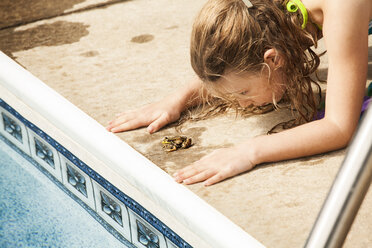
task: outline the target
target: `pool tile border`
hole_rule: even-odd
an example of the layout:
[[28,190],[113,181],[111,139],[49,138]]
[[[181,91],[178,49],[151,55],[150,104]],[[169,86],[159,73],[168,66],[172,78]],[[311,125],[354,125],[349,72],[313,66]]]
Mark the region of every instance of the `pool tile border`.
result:
[[[62,176],[62,170],[67,174],[66,165],[60,166],[64,161],[62,156],[75,166],[75,172],[83,171],[82,176],[87,175],[93,184],[92,190],[95,191],[101,187],[118,200],[128,213],[128,223],[131,228],[129,235],[116,227],[111,221],[108,222],[111,226],[133,244],[136,243],[141,248],[147,246],[137,240],[133,243],[133,237],[139,235],[133,235],[135,223],[139,219],[148,224],[150,228],[144,230],[150,230],[154,227],[153,231],[161,235],[160,239],[165,241],[159,243],[159,248],[173,248],[175,246],[181,248],[193,248],[188,243],[156,217],[133,199],[121,191],[60,144],[39,128],[20,114],[2,99],[0,97],[0,113],[3,109],[14,117],[14,121],[21,126],[23,144],[4,129],[4,122],[2,116],[0,116],[0,133],[12,143],[39,163],[44,164],[41,166],[54,176],[58,181],[66,186],[68,182],[67,176]],[[83,197],[77,194],[77,189],[73,190],[69,187],[66,188],[87,205],[101,217],[104,211],[99,212],[97,209],[101,205],[96,202],[100,199],[95,192],[93,193],[95,204],[90,203],[85,201]],[[37,155],[36,149],[31,148],[31,144],[36,145],[34,139],[36,136],[36,139],[41,138],[44,145],[38,147],[40,156]],[[53,154],[53,162],[59,166],[51,170],[50,162],[51,154]],[[52,148],[52,152],[48,151],[48,148]],[[107,217],[102,219],[108,221]],[[47,159],[43,160],[46,155]],[[139,226],[137,225],[137,233]]]
[[37,135],[34,131],[27,128],[29,140],[29,144],[31,153],[31,157],[41,165],[49,172],[60,181],[62,182],[62,178],[60,161],[58,152],[53,146],[46,142]]
[[[109,192],[100,185],[96,183],[93,183],[94,193],[96,201],[96,212],[108,223],[120,233],[127,239],[132,241],[132,236],[130,230],[130,221],[127,207],[120,201],[118,200]],[[113,213],[115,214],[115,207],[120,209],[120,216],[115,218],[115,215],[106,213],[104,208],[105,206],[111,208]],[[120,221],[116,220],[120,217]],[[117,209],[116,212],[119,212]]]
[[[31,153],[28,138],[26,126],[20,121],[18,119],[14,119],[12,120],[16,123],[12,123],[14,127],[7,131],[6,130],[5,123],[4,119],[8,118],[10,114],[6,109],[1,107],[1,104],[0,107],[0,129],[2,134],[16,146],[24,152],[30,156],[31,156]],[[21,132],[21,137],[20,139],[15,137],[12,133],[12,129],[16,129],[19,128]]]
[[145,221],[135,213],[133,211],[129,210],[129,214],[131,221],[132,240],[134,245],[139,248],[146,248],[153,247],[160,248],[167,247],[166,241],[159,231],[158,231],[151,226]]
[[[69,189],[72,193],[86,204],[92,209],[96,209],[96,207],[93,188],[93,184],[91,178],[85,173],[72,163],[66,158],[62,155],[60,156],[61,164],[61,172],[63,180],[63,183],[67,189]],[[76,181],[80,181],[75,183],[75,186],[71,180],[69,171],[75,174],[74,177],[79,177]],[[84,186],[84,190],[78,188],[79,184]],[[81,179],[84,179],[84,183],[81,184]],[[69,167],[73,167],[70,170]]]

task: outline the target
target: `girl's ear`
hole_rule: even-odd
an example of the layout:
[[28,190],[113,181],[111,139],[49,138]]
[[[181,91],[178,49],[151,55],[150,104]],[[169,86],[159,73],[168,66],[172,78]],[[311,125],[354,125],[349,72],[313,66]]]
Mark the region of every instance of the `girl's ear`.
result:
[[272,70],[273,68],[274,70],[279,68],[283,65],[284,61],[283,57],[281,55],[276,49],[272,48],[270,49],[268,49],[264,54],[264,62],[268,64]]

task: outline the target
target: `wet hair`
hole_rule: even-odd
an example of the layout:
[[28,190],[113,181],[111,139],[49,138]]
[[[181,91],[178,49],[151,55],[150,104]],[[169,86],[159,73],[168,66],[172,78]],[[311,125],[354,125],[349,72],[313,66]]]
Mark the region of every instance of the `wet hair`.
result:
[[[264,52],[273,47],[283,59],[283,63],[280,68],[285,84],[285,96],[296,118],[282,127],[290,127],[313,120],[317,110],[318,102],[315,91],[320,94],[320,87],[313,76],[320,63],[319,56],[312,50],[312,46],[317,46],[318,36],[311,33],[301,28],[302,21],[302,15],[300,11],[293,13],[287,11],[285,7],[287,0],[251,0],[253,7],[248,8],[242,0],[209,0],[200,11],[194,22],[191,38],[190,54],[192,67],[207,89],[217,89],[217,81],[230,69],[239,72],[259,73],[269,67],[264,61]],[[222,97],[229,102],[232,107],[237,104],[227,97]],[[257,108],[250,107],[248,111],[257,112]]]

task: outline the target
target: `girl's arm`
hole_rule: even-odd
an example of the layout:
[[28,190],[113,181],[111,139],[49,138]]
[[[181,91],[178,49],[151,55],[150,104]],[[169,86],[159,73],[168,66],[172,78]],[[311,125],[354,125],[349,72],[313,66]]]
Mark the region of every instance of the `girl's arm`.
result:
[[[368,27],[370,12],[370,1],[361,0],[345,1],[341,3],[337,0],[328,0],[323,7],[323,14],[324,18],[323,29],[324,37],[327,49],[329,65],[327,84],[326,111],[324,119],[312,122],[278,134],[266,137],[270,139],[270,145],[275,144],[277,152],[259,152],[259,162],[265,162],[311,155],[341,148],[347,145],[351,138],[357,126],[359,120],[363,98],[365,93],[368,59]],[[257,140],[259,142],[265,142],[266,138],[262,137]]]
[[324,19],[323,26],[324,37],[328,53],[329,63],[326,106],[325,117],[321,120],[315,121],[272,135],[255,137],[235,147],[217,150],[191,165],[181,170],[174,175],[176,181],[188,184],[205,181],[204,185],[210,185],[253,168],[257,164],[295,158],[317,154],[345,147],[350,140],[357,126],[360,114],[363,97],[365,90],[368,59],[368,29],[370,1],[363,0],[343,1],[342,3],[338,0],[324,1],[323,12]]
[[152,133],[157,131],[164,126],[179,119],[180,115],[186,108],[194,106],[200,102],[200,91],[202,86],[201,81],[196,78],[185,86],[162,100],[157,102],[146,105],[136,110],[122,113],[117,115],[116,119],[110,122],[106,129],[112,132],[119,132],[126,131],[146,126],[149,133]]

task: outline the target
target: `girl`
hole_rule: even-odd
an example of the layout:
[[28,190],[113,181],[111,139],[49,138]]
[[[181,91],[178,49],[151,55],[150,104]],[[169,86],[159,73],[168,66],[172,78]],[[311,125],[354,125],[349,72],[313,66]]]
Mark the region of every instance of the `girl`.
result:
[[[203,181],[206,186],[252,169],[258,164],[307,156],[343,148],[348,144],[357,126],[366,85],[368,57],[368,26],[372,16],[372,1],[368,0],[250,0],[209,0],[196,18],[193,28],[191,42],[191,64],[198,78],[169,97],[131,112],[123,113],[110,123],[107,129],[113,132],[119,132],[146,126],[149,133],[155,132],[167,124],[176,121],[183,110],[201,103],[207,94],[220,97],[244,107],[275,105],[283,98],[287,99],[295,113],[298,126],[275,134],[255,137],[233,147],[217,150],[174,174],[175,181],[190,184]],[[324,36],[329,62],[326,105],[324,119],[314,120],[317,104],[313,85],[317,85],[312,77],[319,64],[319,58],[310,47],[317,45],[317,41]]]

